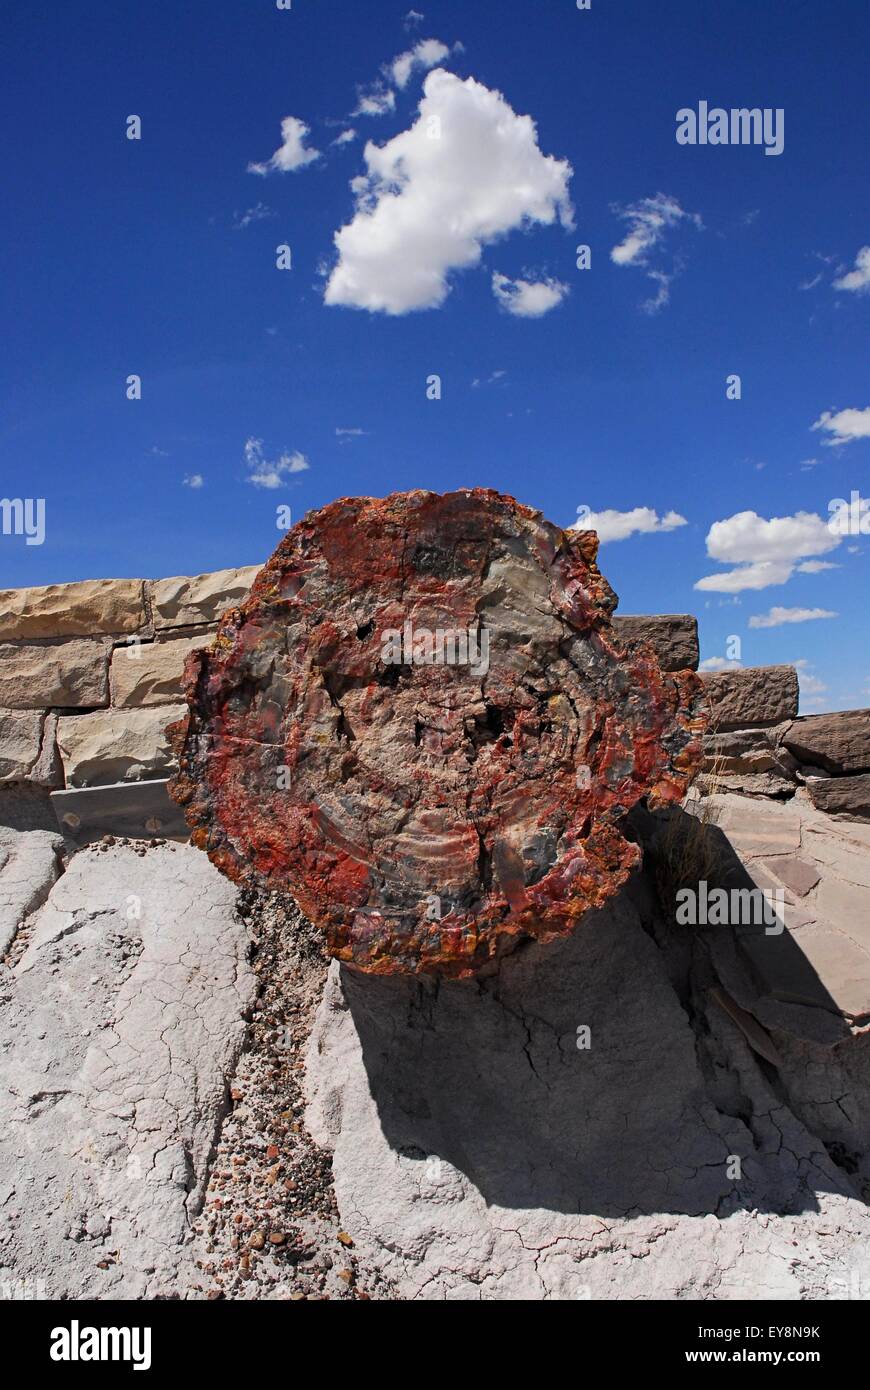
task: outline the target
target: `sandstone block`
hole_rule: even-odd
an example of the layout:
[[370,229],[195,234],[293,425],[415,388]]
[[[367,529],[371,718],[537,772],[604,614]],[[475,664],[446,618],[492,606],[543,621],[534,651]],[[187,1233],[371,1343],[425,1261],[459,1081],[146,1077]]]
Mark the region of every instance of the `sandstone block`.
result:
[[0,781],[27,780],[39,757],[45,716],[39,711],[0,708]]
[[137,709],[109,710],[74,716],[63,716],[58,721],[58,743],[68,787],[105,784],[153,775],[173,766],[173,759],[165,733],[166,724],[183,714],[184,707],[163,705]]
[[142,580],[102,579],[0,591],[0,639],[48,638],[134,632],[145,623]]
[[829,773],[846,774],[870,771],[870,709],[859,709],[800,718],[791,724],[783,739],[786,746],[800,762],[820,767]]
[[811,799],[816,808],[831,814],[837,814],[860,820],[870,820],[870,774],[814,779],[807,782],[807,787]]
[[710,709],[710,728],[714,733],[743,729],[753,726],[772,726],[797,717],[799,690],[797,672],[793,666],[752,667],[702,674]]
[[110,647],[109,640],[73,638],[69,640],[0,644],[0,707],[33,709],[107,706],[109,698],[108,674]]
[[708,791],[735,791],[750,795],[782,796],[793,794],[795,787],[795,761],[789,753],[778,745],[776,728],[762,729],[753,728],[708,734],[703,738],[704,758],[699,785]]
[[164,636],[153,642],[116,647],[112,655],[111,670],[111,700],[114,707],[137,707],[164,704],[182,699],[182,678],[184,663],[188,653],[208,643],[213,637],[212,630],[204,629],[194,635]]
[[148,583],[154,625],[159,628],[194,625],[215,622],[226,609],[245,601],[261,565],[221,570],[196,576],[179,576],[152,581]]

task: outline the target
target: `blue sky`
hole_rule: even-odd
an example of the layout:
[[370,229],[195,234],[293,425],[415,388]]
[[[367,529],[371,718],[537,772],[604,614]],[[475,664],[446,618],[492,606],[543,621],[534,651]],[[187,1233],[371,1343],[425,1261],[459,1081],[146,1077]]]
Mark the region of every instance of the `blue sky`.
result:
[[[33,2],[2,7],[7,65],[1,100],[6,131],[1,432],[5,495],[46,499],[45,543],[0,535],[0,584],[10,586],[109,576],[187,573],[264,561],[277,542],[276,507],[289,505],[295,517],[340,495],[484,485],[510,492],[564,526],[586,505],[610,535],[599,559],[626,612],[697,612],[705,661],[724,660],[728,636],[739,636],[744,664],[801,661],[804,710],[870,704],[867,612],[869,536],[830,535],[831,499],[870,495],[870,287],[867,72],[870,12],[863,0],[734,0],[730,4],[597,0],[584,12],[571,0],[418,0],[414,12],[385,0],[294,0],[288,12],[268,0],[190,0],[183,5]],[[784,111],[784,151],[771,157],[760,145],[678,145],[675,113],[700,103]],[[741,399],[726,400],[726,377],[740,374]],[[292,270],[276,268],[277,246],[291,246]],[[141,376],[142,400],[126,399],[129,375]],[[141,140],[126,139],[128,115],[142,118]],[[577,269],[577,245],[591,247],[591,269]],[[440,145],[422,122],[443,116]],[[441,399],[426,399],[431,375],[441,377]]]

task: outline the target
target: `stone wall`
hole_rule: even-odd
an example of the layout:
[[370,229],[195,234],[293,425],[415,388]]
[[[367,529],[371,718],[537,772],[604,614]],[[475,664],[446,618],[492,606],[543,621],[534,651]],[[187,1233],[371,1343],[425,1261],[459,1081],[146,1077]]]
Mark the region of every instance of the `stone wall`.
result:
[[[187,653],[211,640],[222,612],[246,597],[259,565],[188,577],[100,580],[0,591],[0,788],[37,791],[51,800],[66,831],[118,828],[146,834],[152,824],[164,829],[175,814],[163,790],[172,765],[164,729],[182,713],[180,678]],[[790,797],[803,787],[819,808],[860,818],[870,817],[870,710],[798,718],[798,679],[793,666],[736,669],[703,676],[709,691],[711,726],[705,775],[707,784],[752,795]],[[697,621],[688,615],[616,616],[614,625],[623,643],[651,642],[665,670],[699,668]]]
[[794,666],[772,666],[724,671],[704,676],[710,696],[711,725],[705,740],[707,757],[700,783],[702,791],[734,791],[747,795],[788,799],[796,795],[811,801],[818,809],[854,820],[870,820],[870,710],[864,709],[798,717],[798,680]]
[[[78,789],[106,788],[113,784],[139,785],[165,777],[172,766],[164,728],[182,713],[180,678],[187,653],[212,639],[221,612],[245,598],[259,567],[253,566],[196,576],[146,580],[100,580],[0,591],[0,784],[41,789],[61,798]],[[79,798],[71,798],[64,828],[75,831],[83,817]],[[151,808],[163,806],[162,789],[148,788]]]

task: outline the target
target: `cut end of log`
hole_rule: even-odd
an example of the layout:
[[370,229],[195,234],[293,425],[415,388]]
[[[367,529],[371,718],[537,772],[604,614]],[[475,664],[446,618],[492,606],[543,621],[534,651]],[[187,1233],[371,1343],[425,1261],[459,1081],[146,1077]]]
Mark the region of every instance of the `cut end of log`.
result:
[[225,614],[213,647],[192,652],[184,674],[189,715],[172,729],[180,769],[171,786],[198,844],[222,871],[239,883],[292,895],[339,959],[365,972],[470,976],[523,940],[562,936],[619,889],[640,858],[619,827],[641,797],[657,804],[681,800],[701,762],[703,686],[691,670],[665,674],[649,645],[620,646],[610,621],[618,600],[598,568],[595,533],[562,530],[508,496],[480,488],[442,495],[419,491],[380,498],[344,498],[308,515],[284,538],[243,605]]

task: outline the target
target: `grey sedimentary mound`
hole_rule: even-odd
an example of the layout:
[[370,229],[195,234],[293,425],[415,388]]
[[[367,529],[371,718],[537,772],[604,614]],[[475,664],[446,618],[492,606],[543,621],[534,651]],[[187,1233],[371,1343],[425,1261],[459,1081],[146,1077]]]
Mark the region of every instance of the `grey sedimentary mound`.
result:
[[27,945],[17,964],[0,969],[0,1281],[23,1280],[50,1298],[147,1297],[179,1287],[192,1221],[201,1204],[213,1147],[228,1103],[228,1087],[243,1040],[254,987],[246,961],[247,934],[233,916],[234,892],[202,855],[185,846],[161,845],[86,850],[75,856],[28,927]]

